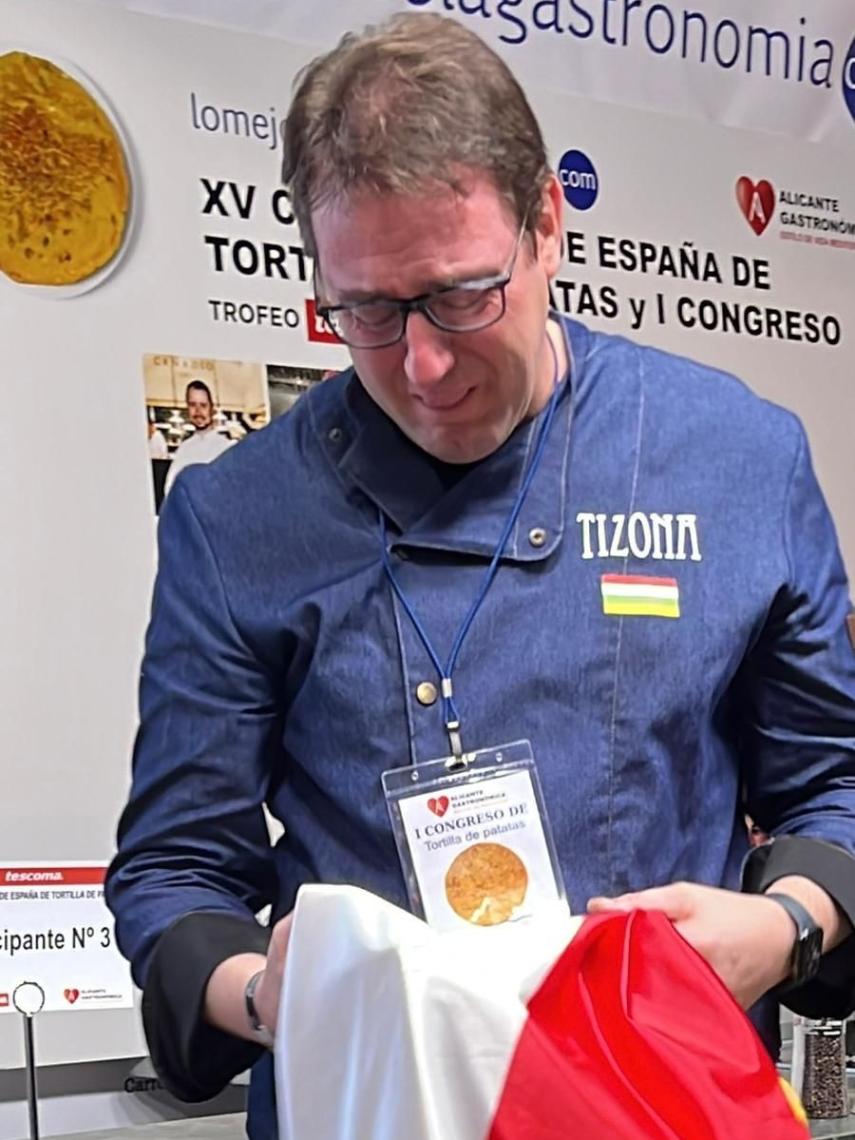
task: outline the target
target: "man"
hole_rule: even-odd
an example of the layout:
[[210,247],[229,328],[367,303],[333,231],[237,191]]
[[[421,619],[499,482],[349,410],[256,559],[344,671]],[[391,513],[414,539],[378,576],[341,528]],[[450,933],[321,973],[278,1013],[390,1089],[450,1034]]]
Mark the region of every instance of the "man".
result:
[[[662,908],[747,1008],[773,987],[789,985],[794,1008],[847,1012],[855,990],[850,922],[855,911],[855,658],[844,627],[850,604],[835,537],[797,421],[712,369],[583,329],[548,312],[548,286],[560,263],[562,199],[533,114],[505,65],[461,24],[425,14],[403,16],[342,44],[303,73],[285,127],[285,175],[315,269],[320,311],[350,347],[354,368],[315,387],[291,412],[212,468],[187,474],[161,516],[159,574],[143,672],[134,783],[107,889],[122,946],[135,965],[153,1057],[165,1082],[184,1098],[202,1099],[254,1061],[249,1135],[275,1136],[271,1066],[260,1047],[275,1026],[294,896],[304,881],[352,882],[405,905],[406,894],[381,788],[381,772],[447,755],[457,736],[469,750],[524,738],[531,741],[572,908]],[[676,619],[605,603],[611,576],[674,580]],[[454,670],[444,663],[507,527],[495,575],[465,633]],[[749,856],[745,813],[776,839]],[[271,855],[262,804],[286,826]],[[438,694],[451,672],[459,726]],[[271,939],[252,917],[268,902],[273,906]]]
[[169,492],[179,472],[189,465],[210,463],[231,447],[234,441],[217,431],[213,425],[215,410],[214,403],[210,389],[204,381],[196,379],[188,383],[185,394],[188,418],[194,429],[193,434],[183,441],[176,450],[166,477],[165,493]]

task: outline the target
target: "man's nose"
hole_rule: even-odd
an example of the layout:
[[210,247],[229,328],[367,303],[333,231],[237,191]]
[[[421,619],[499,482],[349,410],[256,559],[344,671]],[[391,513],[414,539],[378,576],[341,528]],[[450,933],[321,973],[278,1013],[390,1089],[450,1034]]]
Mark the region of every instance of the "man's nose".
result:
[[444,379],[453,366],[454,354],[449,344],[449,334],[437,328],[420,312],[411,312],[408,318],[405,340],[406,350],[404,366],[406,375],[413,388],[430,387]]

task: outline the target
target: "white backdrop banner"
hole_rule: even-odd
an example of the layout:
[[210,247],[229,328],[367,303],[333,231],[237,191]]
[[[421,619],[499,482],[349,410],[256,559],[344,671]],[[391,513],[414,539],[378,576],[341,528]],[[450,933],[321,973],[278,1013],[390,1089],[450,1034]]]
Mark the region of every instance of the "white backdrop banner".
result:
[[401,9],[441,12],[465,21],[502,52],[524,79],[552,89],[727,125],[777,132],[801,139],[831,142],[851,149],[855,144],[855,9],[849,0],[688,0],[353,0],[346,4],[328,0],[136,0],[108,0],[129,8],[276,35],[326,47],[336,36]]

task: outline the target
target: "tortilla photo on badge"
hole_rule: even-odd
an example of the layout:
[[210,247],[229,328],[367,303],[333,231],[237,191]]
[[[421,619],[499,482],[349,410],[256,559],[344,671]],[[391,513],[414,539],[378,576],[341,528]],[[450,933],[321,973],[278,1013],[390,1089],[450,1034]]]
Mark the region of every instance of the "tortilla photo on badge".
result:
[[132,189],[128,147],[117,121],[93,83],[71,64],[46,58],[40,53],[0,45],[0,274],[15,285],[39,289],[43,295],[74,295],[95,286],[114,268],[126,246],[131,225]]
[[517,854],[504,845],[493,843],[476,843],[458,854],[449,867],[445,879],[445,891],[448,902],[457,915],[469,923],[486,926],[507,922],[524,901],[528,885],[528,874],[524,864]]

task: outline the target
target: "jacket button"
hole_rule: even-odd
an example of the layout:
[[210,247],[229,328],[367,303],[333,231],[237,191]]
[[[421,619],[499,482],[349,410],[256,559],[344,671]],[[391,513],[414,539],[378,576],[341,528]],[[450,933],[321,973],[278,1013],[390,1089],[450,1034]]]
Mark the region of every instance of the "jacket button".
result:
[[330,442],[337,443],[341,441],[343,434],[342,430],[338,427],[332,427],[328,432],[328,438]]
[[416,689],[416,695],[418,702],[424,706],[431,706],[437,701],[438,693],[436,686],[430,682],[426,681],[420,683]]
[[536,547],[541,547],[545,544],[547,537],[547,533],[545,529],[537,527],[530,530],[528,537],[531,546]]

